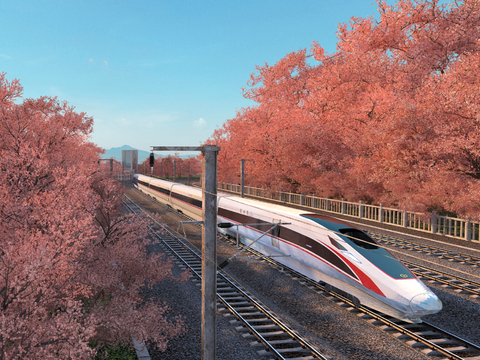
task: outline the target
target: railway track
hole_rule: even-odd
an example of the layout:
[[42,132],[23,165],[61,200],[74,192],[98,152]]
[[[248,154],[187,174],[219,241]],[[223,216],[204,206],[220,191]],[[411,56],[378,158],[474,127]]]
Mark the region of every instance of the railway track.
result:
[[[223,312],[228,312],[236,318],[230,322],[239,332],[243,332],[245,338],[253,340],[251,345],[262,347],[257,352],[263,357],[274,359],[296,359],[300,360],[319,359],[327,360],[327,358],[245,290],[237,284],[223,271],[217,270],[217,295],[219,310]],[[197,281],[201,280],[202,261],[201,254],[187,242],[183,241],[171,231],[148,214],[137,204],[127,196],[124,202],[125,206],[133,213],[142,218],[149,228],[151,235],[158,239],[167,254],[174,257],[176,262],[179,266],[190,270],[193,278]]]
[[480,267],[480,257],[464,254],[453,252],[433,246],[429,246],[417,243],[409,240],[405,240],[397,238],[393,236],[382,235],[370,232],[367,233],[376,240],[383,245],[388,245],[401,248],[428,254],[446,259],[447,260],[473,266]]
[[[408,261],[402,261],[413,273],[426,282],[437,284],[443,287],[452,289],[463,294],[467,294],[476,299],[480,299],[480,284],[474,281],[424,266],[419,265]],[[405,240],[390,236],[381,235],[369,232],[369,235],[375,238],[380,244],[397,247],[404,249],[425,253],[444,258],[450,261],[461,263],[473,266],[480,266],[480,258],[468,255],[455,253],[436,247],[423,245]]]
[[409,269],[423,281],[438,284],[443,287],[453,289],[458,292],[463,294],[467,294],[476,299],[480,299],[480,284],[470,280],[449,274],[427,267],[419,265],[406,261],[402,261]]
[[[260,259],[279,269],[304,285],[333,301],[338,305],[346,309],[370,323],[389,333],[425,354],[432,356],[436,359],[457,359],[480,360],[480,346],[467,341],[453,334],[447,332],[429,323],[413,324],[405,322],[377,312],[364,306],[357,304],[339,291],[330,287],[324,283],[319,283],[281,264],[270,258],[265,257],[261,254],[253,250],[247,249],[258,259]],[[427,268],[422,270],[416,265],[412,264],[419,272],[423,271],[423,276],[429,276]],[[219,233],[219,237],[231,243],[236,245],[235,241]],[[153,199],[158,204],[165,207],[165,205]],[[190,220],[192,220],[183,214],[179,214]],[[440,280],[437,277],[435,281]],[[271,332],[275,332],[272,328]]]
[[363,306],[357,307],[349,300],[335,293],[329,292],[326,296],[339,305],[375,326],[405,342],[414,348],[429,356],[435,357],[435,359],[461,359],[476,360],[480,359],[480,346],[476,345],[426,322],[418,324],[408,323],[377,312]]

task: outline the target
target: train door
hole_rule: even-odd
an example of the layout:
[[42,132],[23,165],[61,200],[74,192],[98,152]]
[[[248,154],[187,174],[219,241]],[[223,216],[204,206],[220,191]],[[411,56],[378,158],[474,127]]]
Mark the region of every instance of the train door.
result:
[[271,238],[272,246],[275,248],[279,249],[280,247],[280,243],[278,239],[280,236],[281,225],[281,220],[277,219],[273,219],[272,222],[273,224],[277,224],[271,231]]

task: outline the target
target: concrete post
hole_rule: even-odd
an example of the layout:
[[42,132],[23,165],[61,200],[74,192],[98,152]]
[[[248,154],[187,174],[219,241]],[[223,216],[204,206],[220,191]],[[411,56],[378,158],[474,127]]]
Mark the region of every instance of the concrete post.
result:
[[202,360],[214,360],[216,356],[216,275],[217,271],[216,267],[217,205],[217,156],[219,149],[213,145],[204,145],[202,168],[202,215],[204,220],[204,224],[202,232]]
[[245,159],[241,159],[241,197],[244,198],[244,175]]
[[345,214],[346,212],[346,207],[345,200],[346,199],[342,198],[342,214]]
[[360,200],[359,211],[359,218],[363,218],[364,207],[363,203],[364,202]]
[[[241,159],[241,197],[244,198],[244,185],[245,161],[252,161],[255,163],[253,159]],[[254,194],[257,195],[259,194]],[[250,194],[251,196],[251,193]]]
[[471,241],[472,239],[471,223],[470,221],[466,221],[465,226],[466,226],[466,230],[465,234],[466,238],[467,241]]
[[407,211],[404,211],[403,214],[403,225],[406,229],[409,226],[408,221],[408,215]]
[[379,219],[380,223],[383,223],[384,221],[384,215],[383,208],[383,204],[380,204],[379,213]]
[[437,220],[436,211],[432,211],[432,215],[433,215],[431,220],[432,224],[432,233],[435,234],[437,233]]

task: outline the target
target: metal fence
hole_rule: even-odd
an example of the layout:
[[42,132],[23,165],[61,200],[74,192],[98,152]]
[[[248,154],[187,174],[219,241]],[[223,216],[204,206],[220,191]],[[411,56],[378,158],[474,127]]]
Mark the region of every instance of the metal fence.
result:
[[[365,204],[361,201],[357,203],[340,200],[330,199],[294,193],[282,192],[269,192],[264,189],[244,186],[244,194],[254,197],[270,199],[285,203],[298,205],[325,211],[387,224],[445,236],[470,241],[479,241],[480,227],[478,223],[456,218],[445,216],[440,216],[434,212],[427,216],[420,213],[408,212],[397,209],[374,205]],[[237,193],[241,194],[241,185],[225,183],[218,183],[218,189]]]

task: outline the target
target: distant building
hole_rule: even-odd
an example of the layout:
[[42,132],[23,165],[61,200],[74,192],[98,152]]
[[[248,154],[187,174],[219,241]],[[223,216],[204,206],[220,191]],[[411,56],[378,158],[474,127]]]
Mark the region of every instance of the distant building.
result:
[[125,173],[137,173],[138,171],[138,150],[122,150],[122,166]]

